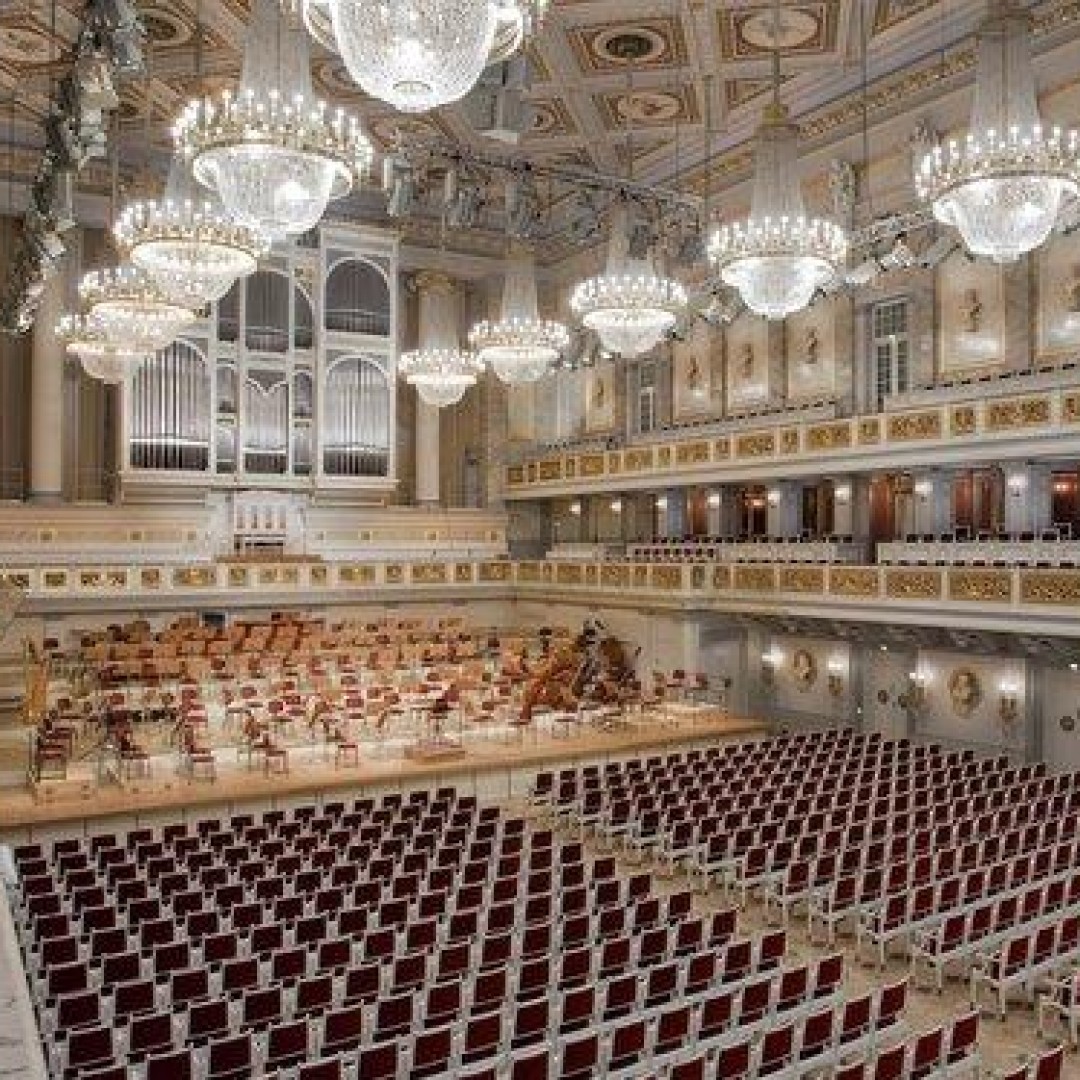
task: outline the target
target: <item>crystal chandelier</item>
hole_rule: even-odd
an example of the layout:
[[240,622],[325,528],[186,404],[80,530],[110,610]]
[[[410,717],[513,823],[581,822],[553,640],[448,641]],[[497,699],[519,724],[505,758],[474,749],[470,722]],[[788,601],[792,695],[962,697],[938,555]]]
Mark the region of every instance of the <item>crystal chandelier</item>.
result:
[[232,220],[213,194],[200,191],[194,183],[188,162],[177,155],[172,162],[163,199],[132,204],[123,211],[114,228],[115,239],[126,256],[164,290],[169,299],[184,306],[202,307],[221,298],[238,278],[252,273],[268,247],[262,235],[248,224]]
[[89,316],[108,342],[117,348],[148,354],[168,346],[185,326],[194,321],[196,315],[192,309],[169,300],[164,290],[144,272],[133,266],[125,266],[90,272],[84,275],[78,288],[83,311]]
[[305,33],[288,26],[276,0],[254,0],[239,91],[190,103],[177,122],[175,134],[178,148],[191,159],[195,178],[216,192],[234,221],[265,236],[271,242],[309,231],[319,222],[330,200],[346,195],[369,168],[373,152],[356,119],[340,110],[330,113],[325,103],[312,97],[309,43]]
[[847,237],[841,228],[828,220],[806,216],[797,173],[797,128],[790,122],[787,110],[777,101],[775,97],[765,114],[757,135],[751,215],[743,221],[721,226],[709,241],[709,255],[717,264],[722,281],[738,290],[745,305],[756,313],[770,319],[781,319],[808,306],[816,290],[831,281],[847,258]]
[[415,387],[419,396],[426,404],[439,408],[459,403],[484,369],[484,363],[475,353],[466,350],[445,348],[422,348],[402,354],[398,361],[398,370],[407,383]]
[[595,331],[605,349],[626,358],[640,357],[655,348],[676,322],[687,301],[685,289],[677,280],[657,274],[649,257],[639,259],[629,256],[626,208],[620,205],[613,219],[610,236],[606,272],[577,284],[571,297],[571,308],[585,326]]
[[1080,193],[1080,143],[1076,132],[1041,128],[1031,58],[1029,17],[1011,0],[990,0],[988,13],[979,30],[975,94],[969,130],[963,141],[953,140],[926,153],[915,174],[918,197],[930,203],[935,219],[957,228],[970,252],[1004,264],[1042,245],[1050,235],[1063,201]]
[[468,339],[482,361],[491,364],[497,376],[506,384],[529,383],[542,377],[558,359],[569,343],[569,332],[563,323],[541,319],[538,314],[537,292],[534,258],[527,249],[512,253],[505,277],[500,320],[493,322],[483,321],[472,328]]
[[536,29],[549,0],[301,0],[304,23],[313,37],[328,50],[340,53],[352,78],[367,93],[405,112],[422,112],[461,99],[474,87],[485,66],[511,57]]
[[89,315],[64,315],[55,329],[57,338],[65,347],[68,354],[77,358],[88,376],[106,383],[117,384],[124,382],[148,356],[147,351],[118,344],[111,340],[101,320]]

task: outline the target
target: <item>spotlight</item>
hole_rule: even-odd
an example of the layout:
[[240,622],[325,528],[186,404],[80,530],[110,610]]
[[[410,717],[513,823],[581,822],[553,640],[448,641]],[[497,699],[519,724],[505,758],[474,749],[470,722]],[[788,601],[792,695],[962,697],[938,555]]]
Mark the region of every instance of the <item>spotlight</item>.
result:
[[535,235],[539,229],[542,216],[539,197],[535,184],[529,177],[515,176],[508,181],[506,189],[507,229],[509,235],[516,239],[527,239]]
[[924,268],[931,269],[935,268],[951,255],[960,246],[953,235],[943,233],[927,248],[923,251],[918,260],[919,265]]
[[591,190],[583,190],[578,193],[571,202],[567,215],[566,229],[568,238],[573,245],[577,246],[587,243],[599,233],[602,224],[601,201],[598,193]]
[[383,188],[388,194],[387,215],[392,218],[400,218],[408,215],[413,209],[417,199],[417,183],[414,169],[404,156],[397,154],[387,154],[383,164]]
[[531,124],[532,110],[523,97],[528,77],[527,59],[518,53],[510,59],[488,68],[472,92],[466,97],[461,106],[471,126],[483,137],[516,146]]
[[473,229],[478,225],[481,211],[485,203],[481,177],[459,166],[452,166],[446,173],[444,182],[443,219],[448,228],[463,230]]

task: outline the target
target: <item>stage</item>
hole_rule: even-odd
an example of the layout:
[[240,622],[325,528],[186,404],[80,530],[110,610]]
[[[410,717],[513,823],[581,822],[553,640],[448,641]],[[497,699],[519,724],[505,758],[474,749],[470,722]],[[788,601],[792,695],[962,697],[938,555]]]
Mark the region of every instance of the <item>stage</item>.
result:
[[104,819],[99,828],[121,828],[115,818],[195,817],[213,807],[236,807],[244,803],[290,802],[340,792],[453,784],[497,798],[519,793],[533,772],[575,761],[665,751],[692,744],[765,735],[767,724],[704,707],[680,712],[649,713],[608,729],[588,724],[575,725],[535,724],[523,730],[480,728],[466,732],[456,752],[417,756],[393,739],[361,745],[358,764],[335,764],[321,744],[291,748],[288,772],[267,775],[263,769],[250,769],[242,756],[231,749],[219,751],[216,780],[192,779],[179,773],[175,754],[162,753],[152,756],[149,776],[125,780],[122,785],[100,782],[90,761],[70,769],[68,779],[43,782],[35,791],[26,786],[0,788],[0,840],[13,843],[51,831],[58,825]]

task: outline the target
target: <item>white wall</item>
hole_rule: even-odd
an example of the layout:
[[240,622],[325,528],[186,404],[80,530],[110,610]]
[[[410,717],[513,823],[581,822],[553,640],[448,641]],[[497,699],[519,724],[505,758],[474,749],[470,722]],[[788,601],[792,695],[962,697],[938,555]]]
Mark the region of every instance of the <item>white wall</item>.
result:
[[1038,672],[1039,688],[1042,699],[1042,757],[1054,770],[1063,771],[1080,769],[1080,672],[1065,669],[1044,667]]
[[[830,639],[801,636],[773,636],[766,650],[774,657],[772,690],[774,707],[778,714],[802,714],[821,719],[847,720],[850,703],[850,650],[847,643]],[[812,673],[810,677],[799,678],[797,668],[803,654],[810,658],[810,665],[801,669]],[[835,696],[830,689],[830,673],[841,680],[841,693]]]
[[[923,650],[918,655],[916,670],[925,683],[925,705],[916,728],[920,734],[987,749],[1021,750],[1025,747],[1026,723],[1026,662],[1020,659],[966,653]],[[953,700],[950,685],[961,670],[970,671],[974,676],[978,691],[976,703],[969,712],[958,709]],[[1003,690],[1009,688],[1014,692],[1018,703],[1018,716],[1015,724],[1005,724],[1000,717],[1000,703]]]

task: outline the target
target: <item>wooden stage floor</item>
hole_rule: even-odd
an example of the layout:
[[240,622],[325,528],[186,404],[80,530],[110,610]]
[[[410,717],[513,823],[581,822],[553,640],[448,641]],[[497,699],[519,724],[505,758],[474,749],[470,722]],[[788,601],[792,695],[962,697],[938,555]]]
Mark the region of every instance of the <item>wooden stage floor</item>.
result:
[[152,777],[118,786],[98,784],[87,767],[85,775],[57,783],[50,793],[32,791],[25,786],[0,788],[0,839],[17,839],[39,826],[165,811],[187,811],[199,807],[301,797],[334,792],[472,782],[485,778],[496,784],[501,773],[509,777],[582,759],[662,751],[687,744],[766,735],[768,727],[761,721],[709,712],[663,724],[650,717],[607,731],[588,727],[562,738],[546,732],[527,732],[522,741],[488,737],[471,737],[456,757],[428,760],[406,757],[402,752],[361,754],[360,765],[335,767],[315,746],[308,755],[293,755],[290,773],[268,776],[248,769],[233,751],[220,750],[217,781],[191,780],[177,773],[174,756],[154,758]]

